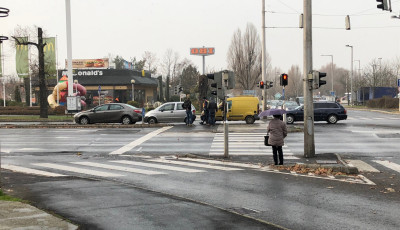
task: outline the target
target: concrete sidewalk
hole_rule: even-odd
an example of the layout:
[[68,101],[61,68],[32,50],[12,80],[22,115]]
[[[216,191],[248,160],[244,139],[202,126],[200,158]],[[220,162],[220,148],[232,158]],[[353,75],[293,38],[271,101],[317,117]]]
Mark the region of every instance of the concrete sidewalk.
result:
[[78,227],[60,218],[54,216],[46,212],[36,208],[28,204],[12,201],[4,201],[0,200],[0,230],[11,229],[63,229],[63,230],[67,229],[69,230],[78,229]]

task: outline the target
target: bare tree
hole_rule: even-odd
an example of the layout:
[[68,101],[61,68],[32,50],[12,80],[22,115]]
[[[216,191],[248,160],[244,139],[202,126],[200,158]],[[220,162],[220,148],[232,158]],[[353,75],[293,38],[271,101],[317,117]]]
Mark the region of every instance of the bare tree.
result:
[[287,86],[285,88],[285,94],[287,95],[287,99],[289,97],[297,97],[302,95],[303,89],[303,77],[300,69],[298,65],[292,65],[288,72],[288,78],[289,82]]
[[[261,80],[261,75],[262,71],[261,66],[262,62],[261,47],[261,42],[255,26],[252,23],[247,24],[245,35],[244,33],[243,37],[240,28],[233,35],[228,53],[228,60],[229,68],[235,72],[236,78],[236,87],[243,90],[247,90],[254,89],[259,81]],[[267,66],[269,66],[269,58],[267,53]]]
[[157,68],[156,64],[158,60],[155,53],[151,53],[150,51],[145,51],[142,57],[145,62],[145,66],[149,72],[154,74],[155,73],[157,72]]

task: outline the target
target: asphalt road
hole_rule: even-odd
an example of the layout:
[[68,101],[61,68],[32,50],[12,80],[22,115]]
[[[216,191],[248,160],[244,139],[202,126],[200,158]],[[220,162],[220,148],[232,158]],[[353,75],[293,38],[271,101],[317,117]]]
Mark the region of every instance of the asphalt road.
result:
[[[230,153],[233,158],[245,163],[253,160],[253,164],[220,164],[213,162],[190,161],[170,157],[179,154],[193,154],[206,157],[212,156],[217,158],[223,154],[221,126],[210,127],[198,125],[191,127],[180,125],[162,128],[124,129],[0,129],[2,157],[2,165],[12,165],[59,174],[55,177],[33,175],[32,173],[15,173],[8,170],[2,170],[3,186],[12,194],[35,202],[37,206],[54,212],[69,219],[85,228],[118,229],[171,229],[272,229],[276,228],[305,229],[398,229],[400,225],[398,217],[400,196],[400,172],[387,167],[383,162],[400,164],[398,152],[399,145],[400,116],[363,111],[349,111],[349,120],[332,125],[321,122],[315,124],[316,153],[321,154],[329,152],[341,154],[345,160],[359,160],[371,166],[379,172],[366,172],[361,174],[376,184],[360,183],[356,181],[312,177],[281,173],[261,168],[256,162],[264,164],[271,162],[271,152],[260,143],[266,124],[261,122],[251,125],[232,122],[230,126]],[[284,151],[288,163],[297,161],[303,153],[302,133],[289,133]],[[301,127],[301,122],[294,125]],[[386,189],[391,187],[395,192]]]

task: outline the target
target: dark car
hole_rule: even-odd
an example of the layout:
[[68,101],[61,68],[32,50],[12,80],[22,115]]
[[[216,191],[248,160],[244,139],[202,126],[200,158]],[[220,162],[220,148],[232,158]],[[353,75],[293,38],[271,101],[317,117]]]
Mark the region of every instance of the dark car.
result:
[[[323,102],[313,102],[314,108],[314,121],[325,121],[331,124],[334,124],[338,122],[336,121],[342,120],[346,120],[347,118],[347,112],[345,108],[343,106],[336,102],[325,101]],[[288,110],[286,116],[286,120],[288,124],[292,124],[296,121],[304,121],[304,105],[302,105],[293,110]]]
[[114,123],[131,124],[135,124],[139,119],[138,115],[130,105],[121,103],[110,103],[108,104],[100,105],[90,110],[80,112],[74,115],[74,119],[76,123],[82,124],[99,123]]

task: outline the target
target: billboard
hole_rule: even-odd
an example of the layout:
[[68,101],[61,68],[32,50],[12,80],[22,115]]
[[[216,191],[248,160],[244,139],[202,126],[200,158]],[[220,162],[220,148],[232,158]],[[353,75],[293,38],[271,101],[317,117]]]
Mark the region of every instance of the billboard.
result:
[[198,55],[202,56],[213,55],[215,54],[215,48],[211,47],[204,47],[200,48],[190,48],[190,54],[193,55]]
[[[99,68],[109,68],[109,59],[107,58],[102,58],[100,59],[73,59],[72,62],[72,68],[75,69],[94,68],[98,69]],[[67,58],[65,61],[65,68],[68,68]]]

